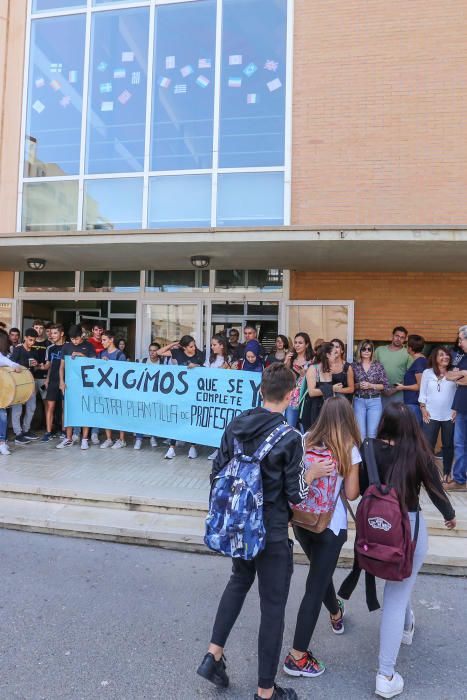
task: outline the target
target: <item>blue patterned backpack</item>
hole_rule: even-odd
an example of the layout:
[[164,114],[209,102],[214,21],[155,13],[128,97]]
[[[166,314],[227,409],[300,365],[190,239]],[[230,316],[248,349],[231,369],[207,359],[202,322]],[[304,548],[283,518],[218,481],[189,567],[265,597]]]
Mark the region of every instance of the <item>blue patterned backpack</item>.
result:
[[209,510],[206,522],[204,542],[212,550],[227,556],[249,560],[254,559],[265,547],[265,530],[263,520],[263,489],[260,463],[283,437],[294,428],[282,422],[261,444],[251,457],[243,454],[243,445],[234,438],[234,454],[232,458],[213,479],[211,489]]

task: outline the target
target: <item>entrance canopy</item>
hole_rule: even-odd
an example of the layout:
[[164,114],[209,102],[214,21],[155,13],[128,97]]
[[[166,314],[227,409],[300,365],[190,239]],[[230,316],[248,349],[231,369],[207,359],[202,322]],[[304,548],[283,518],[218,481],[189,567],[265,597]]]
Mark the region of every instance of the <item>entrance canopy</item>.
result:
[[386,228],[310,229],[292,226],[288,227],[244,229],[246,228],[184,230],[101,232],[26,232],[0,235],[0,270],[25,270],[30,256],[46,259],[47,270],[78,269],[189,269],[192,255],[207,255],[210,259],[210,267],[218,269],[278,268],[295,270],[364,271],[441,271],[464,272],[467,255],[467,228]]

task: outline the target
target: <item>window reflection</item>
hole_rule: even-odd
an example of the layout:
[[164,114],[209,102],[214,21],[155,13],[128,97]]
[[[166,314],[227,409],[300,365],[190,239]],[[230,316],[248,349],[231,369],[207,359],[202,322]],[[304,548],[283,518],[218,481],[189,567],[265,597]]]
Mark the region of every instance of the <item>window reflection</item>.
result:
[[219,167],[278,166],[284,165],[286,38],[287,4],[285,0],[224,0],[222,42],[221,106],[219,152]]
[[114,178],[99,180],[90,180],[85,183],[84,214],[85,229],[105,230],[138,229],[142,228],[142,210],[143,182],[142,178]]
[[213,131],[216,0],[199,0],[198,2],[167,5],[158,7],[156,11],[156,34],[155,39],[152,156],[152,170],[204,169],[212,166]]
[[80,8],[86,6],[86,0],[33,0],[32,7],[33,12],[41,12],[60,9]]
[[32,22],[25,146],[25,156],[24,173],[25,177],[37,177],[79,174],[82,107],[85,21],[84,15],[66,17],[39,19]]
[[28,183],[24,185],[23,194],[22,221],[22,230],[31,231],[44,231],[77,230],[78,198],[78,181],[60,181],[58,182],[46,182]]
[[276,173],[248,173],[220,174],[218,180],[218,195],[217,218],[218,226],[264,226],[281,225],[283,221],[283,173]]
[[209,287],[209,270],[150,270],[146,272],[146,291],[172,292],[181,291],[185,291],[194,289],[207,291]]
[[144,162],[145,121],[149,16],[148,7],[139,9],[97,13],[93,15],[91,43],[90,88],[88,117],[87,173],[113,173],[143,171]]
[[181,175],[171,176],[152,177],[150,181],[149,208],[149,219],[148,224],[149,228],[209,227],[211,220],[211,175],[199,175],[187,176]]

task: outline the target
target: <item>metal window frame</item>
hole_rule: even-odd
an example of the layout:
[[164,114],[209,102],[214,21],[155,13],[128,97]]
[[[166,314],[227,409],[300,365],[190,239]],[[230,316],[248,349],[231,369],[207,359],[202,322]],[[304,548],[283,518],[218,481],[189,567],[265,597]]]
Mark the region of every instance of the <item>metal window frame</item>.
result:
[[[213,159],[211,168],[199,170],[151,171],[150,164],[153,100],[153,84],[156,7],[172,4],[182,4],[199,0],[142,0],[95,6],[89,0],[81,7],[59,9],[41,12],[32,12],[32,0],[28,1],[24,61],[21,130],[21,147],[19,163],[17,213],[17,232],[22,231],[23,195],[24,185],[40,182],[62,182],[71,180],[78,181],[77,230],[83,230],[85,184],[87,180],[143,177],[142,210],[142,230],[147,229],[149,213],[149,178],[163,176],[211,174],[211,227],[217,226],[217,208],[218,176],[223,173],[280,172],[284,174],[283,191],[284,195],[283,216],[284,225],[291,225],[292,117],[293,39],[294,13],[294,0],[287,0],[285,109],[284,166],[231,168],[219,168],[219,143],[223,0],[216,0],[213,133]],[[144,168],[142,172],[94,174],[85,174],[87,136],[88,130],[89,76],[91,53],[91,22],[94,13],[131,9],[149,7],[149,26],[144,156]],[[24,177],[25,149],[29,71],[31,55],[31,33],[33,20],[81,15],[85,14],[85,36],[80,155],[79,173],[75,175],[36,177]]]

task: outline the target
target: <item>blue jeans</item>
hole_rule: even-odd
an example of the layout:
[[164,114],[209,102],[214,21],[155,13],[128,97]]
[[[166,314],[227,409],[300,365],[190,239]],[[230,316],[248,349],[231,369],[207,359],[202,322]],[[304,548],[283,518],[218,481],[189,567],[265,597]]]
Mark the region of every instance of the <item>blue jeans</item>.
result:
[[466,483],[467,476],[467,413],[457,413],[455,422],[454,435],[454,447],[455,459],[453,469],[453,478],[457,483],[464,484]]
[[423,425],[423,419],[421,411],[419,404],[406,404],[406,405],[414,414],[420,427],[424,426]]
[[298,421],[299,415],[299,407],[296,407],[288,406],[285,411],[285,418],[288,424],[294,428],[296,427]]
[[382,414],[382,402],[381,397],[377,397],[365,399],[363,398],[355,397],[353,401],[353,405],[355,416],[361,432],[362,440],[368,437],[372,439],[376,437],[378,425]]
[[6,409],[2,408],[0,408],[0,442],[4,441],[6,440],[7,430],[7,413]]

